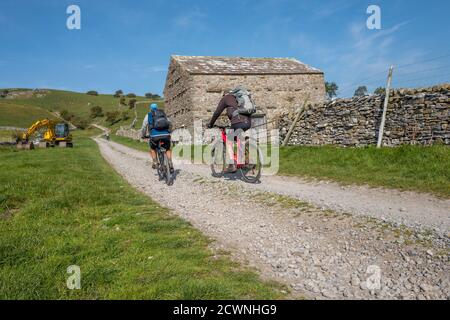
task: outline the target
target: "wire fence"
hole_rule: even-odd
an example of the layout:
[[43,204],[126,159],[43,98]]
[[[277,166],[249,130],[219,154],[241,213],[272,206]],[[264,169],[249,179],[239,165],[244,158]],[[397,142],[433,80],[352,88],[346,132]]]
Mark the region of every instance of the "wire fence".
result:
[[[392,88],[417,87],[431,86],[442,83],[450,83],[450,59],[446,60],[444,58],[450,58],[450,54],[446,54],[439,56],[398,66],[394,66],[394,71],[392,83]],[[363,78],[348,84],[338,90],[339,96],[352,96],[356,89],[361,86],[366,86],[371,93],[377,87],[385,88],[387,80],[388,68],[385,69],[387,70],[374,73],[368,77]]]

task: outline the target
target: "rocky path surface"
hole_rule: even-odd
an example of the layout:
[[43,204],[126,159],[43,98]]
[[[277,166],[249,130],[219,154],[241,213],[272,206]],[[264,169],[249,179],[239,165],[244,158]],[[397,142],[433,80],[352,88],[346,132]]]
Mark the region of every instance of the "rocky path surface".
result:
[[[169,187],[159,181],[155,172],[150,168],[147,154],[115,143],[96,138],[102,155],[129,183],[192,223],[198,229],[215,240],[212,246],[219,254],[223,250],[230,252],[234,259],[256,267],[264,278],[277,280],[290,286],[294,297],[304,296],[309,298],[342,299],[360,298],[365,299],[450,299],[449,239],[439,233],[398,226],[388,222],[401,217],[407,220],[408,205],[391,216],[380,210],[381,214],[386,215],[386,222],[365,215],[376,217],[380,214],[360,212],[358,206],[353,207],[355,211],[346,215],[347,207],[340,210],[329,210],[334,206],[326,204],[328,197],[323,196],[323,202],[314,200],[314,188],[304,191],[307,196],[295,196],[300,190],[294,190],[294,180],[271,177],[265,177],[261,185],[250,185],[237,181],[210,178],[204,166],[180,165],[174,185]],[[440,217],[445,221],[446,215],[435,214],[432,223],[427,220],[417,220],[426,227],[433,226]],[[439,203],[434,210],[445,209],[445,202]],[[363,201],[356,192],[353,201]],[[308,203],[301,200],[308,200],[308,192],[311,199]],[[448,231],[448,225],[440,229]],[[413,217],[413,225],[418,217]],[[287,183],[289,187],[281,189]],[[429,214],[426,210],[421,214]]]
[[91,126],[103,131],[105,133],[109,133],[110,131],[111,130],[107,128],[98,124],[92,123],[91,122]]
[[[307,181],[296,177],[276,176],[264,176],[261,184],[247,185],[248,188],[280,194],[313,204],[319,207],[342,213],[350,213],[354,215],[366,216],[375,218],[400,225],[404,225],[419,230],[431,230],[441,235],[450,237],[450,200],[439,199],[431,195],[413,192],[379,188],[371,188],[367,186],[356,186],[352,185],[346,186],[327,181]],[[197,173],[206,177],[211,175],[209,166],[189,165],[177,165],[183,170]]]

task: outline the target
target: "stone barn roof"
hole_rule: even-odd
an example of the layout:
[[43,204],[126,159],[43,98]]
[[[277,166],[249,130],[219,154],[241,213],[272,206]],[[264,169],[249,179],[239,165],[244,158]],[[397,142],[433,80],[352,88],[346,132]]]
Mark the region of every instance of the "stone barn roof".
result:
[[222,57],[200,56],[175,56],[171,57],[182,66],[182,68],[191,74],[206,75],[261,75],[265,74],[270,75],[308,74],[323,74],[323,72],[317,69],[303,63],[293,58],[256,58],[234,57]]

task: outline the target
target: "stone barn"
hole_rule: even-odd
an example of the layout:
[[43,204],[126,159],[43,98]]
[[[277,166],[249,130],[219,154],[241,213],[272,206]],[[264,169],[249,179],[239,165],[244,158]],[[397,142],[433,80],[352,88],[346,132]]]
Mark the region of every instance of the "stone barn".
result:
[[310,103],[322,103],[325,98],[324,73],[293,58],[253,58],[231,57],[181,56],[172,56],[170,63],[164,92],[166,111],[173,123],[175,128],[185,127],[192,128],[194,120],[201,119],[204,126],[212,115],[225,90],[240,85],[244,85],[252,91],[253,100],[262,114],[266,115],[264,120],[259,121],[268,121],[270,127],[274,127],[278,116],[285,112],[294,110],[302,104],[307,94],[310,94]]

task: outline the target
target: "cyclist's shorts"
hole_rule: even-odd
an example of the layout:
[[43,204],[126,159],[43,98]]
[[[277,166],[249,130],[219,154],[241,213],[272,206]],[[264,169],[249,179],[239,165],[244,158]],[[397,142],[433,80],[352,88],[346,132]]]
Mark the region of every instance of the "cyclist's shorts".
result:
[[151,137],[149,143],[149,145],[152,150],[156,150],[158,145],[161,141],[162,144],[160,145],[166,150],[170,150],[171,148],[171,137],[167,135],[166,136],[156,137]]
[[237,131],[237,130],[241,130],[245,132],[251,128],[251,122],[243,122],[239,123],[236,123],[231,125],[231,129]]

